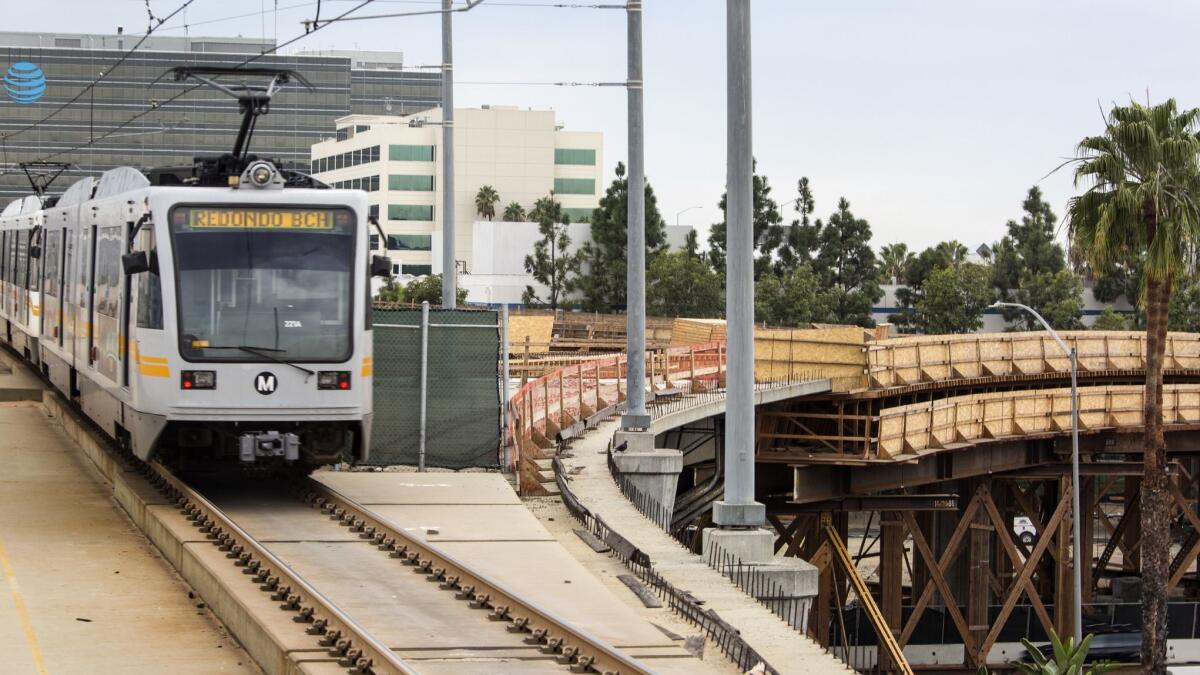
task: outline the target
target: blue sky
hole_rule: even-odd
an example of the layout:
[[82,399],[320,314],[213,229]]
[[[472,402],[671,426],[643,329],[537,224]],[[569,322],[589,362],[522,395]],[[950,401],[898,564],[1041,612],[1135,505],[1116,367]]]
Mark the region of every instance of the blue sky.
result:
[[[980,3],[933,1],[794,2],[789,0],[753,0],[754,138],[760,172],[768,175],[779,201],[794,199],[797,178],[809,175],[817,200],[817,215],[827,216],[840,196],[848,197],[856,214],[872,222],[876,246],[902,240],[915,249],[954,237],[971,247],[1000,238],[1007,219],[1018,217],[1025,190],[1038,183],[1060,217],[1074,189],[1067,170],[1044,177],[1071,153],[1077,140],[1101,129],[1101,109],[1116,101],[1175,98],[1184,106],[1199,105],[1194,37],[1200,5],[1188,2],[1075,0]],[[455,18],[457,105],[504,104],[555,109],[566,127],[605,132],[606,177],[626,153],[624,89],[608,87],[561,88],[536,83],[561,81],[621,81],[625,75],[625,12],[617,10],[547,8],[552,0],[490,0]],[[645,0],[646,166],[665,219],[674,223],[676,212],[698,204],[681,219],[704,230],[716,219],[725,175],[725,3],[718,0]],[[297,44],[296,48],[400,49],[413,66],[440,61],[439,18],[417,16],[334,25]],[[197,0],[186,13],[189,24],[262,10],[263,14],[191,27],[191,35],[295,36],[317,5],[307,0]],[[4,29],[110,33],[120,23],[131,33],[145,28],[143,0],[55,0],[6,15]],[[378,0],[358,13],[364,15],[433,8],[428,0]],[[323,17],[353,6],[345,0],[323,0]],[[172,11],[183,0],[150,0],[157,15]]]

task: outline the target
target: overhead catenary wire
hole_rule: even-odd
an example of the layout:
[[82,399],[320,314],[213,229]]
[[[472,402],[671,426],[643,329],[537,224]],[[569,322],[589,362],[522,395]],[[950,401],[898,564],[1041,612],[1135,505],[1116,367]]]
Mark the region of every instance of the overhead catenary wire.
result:
[[[137,43],[106,70],[102,71],[95,79],[73,97],[56,108],[35,122],[29,124],[22,128],[4,135],[0,136],[0,140],[6,141],[11,138],[34,128],[54,117],[88,93],[92,91],[96,86],[134,54],[158,27],[179,13],[196,0],[186,0],[183,4],[165,17],[158,20],[157,24],[150,27]],[[155,18],[147,3],[147,11],[150,15],[152,22]]]
[[[203,84],[195,84],[162,101],[152,100],[147,109],[135,114],[128,119],[101,135],[84,143],[57,151],[40,158],[36,161],[45,161],[89,147],[108,138],[143,117],[171,103],[204,86]],[[234,67],[240,67],[251,63],[264,56],[272,54],[279,50],[307,37],[321,29],[344,18],[377,0],[361,0],[357,5],[309,30],[271,48],[237,63]],[[5,139],[1,136],[0,141]]]

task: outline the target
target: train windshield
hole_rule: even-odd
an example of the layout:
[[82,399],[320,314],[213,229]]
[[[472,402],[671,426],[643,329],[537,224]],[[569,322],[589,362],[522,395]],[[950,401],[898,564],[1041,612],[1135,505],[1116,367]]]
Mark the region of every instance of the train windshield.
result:
[[355,235],[354,212],[340,208],[288,208],[203,205],[174,207],[170,216],[177,270],[180,352],[189,361],[259,361],[342,362],[351,357]]

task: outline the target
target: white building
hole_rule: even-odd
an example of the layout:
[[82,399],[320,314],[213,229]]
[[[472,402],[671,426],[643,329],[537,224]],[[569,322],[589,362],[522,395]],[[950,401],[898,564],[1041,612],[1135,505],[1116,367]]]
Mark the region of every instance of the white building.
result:
[[[528,211],[536,200],[553,193],[573,222],[587,221],[603,192],[602,133],[564,130],[552,111],[520,110],[514,106],[486,106],[481,109],[455,109],[455,256],[461,271],[473,273],[473,223],[479,219],[474,201],[480,187],[488,184],[497,191],[496,218],[501,219],[505,206],[515,201]],[[434,109],[406,116],[350,115],[336,120],[336,136],[312,146],[312,173],[330,185],[367,190],[373,216],[377,216],[389,240],[389,252],[397,274],[418,275],[441,272],[441,256],[433,249],[433,235],[442,231],[442,194],[441,109]]]

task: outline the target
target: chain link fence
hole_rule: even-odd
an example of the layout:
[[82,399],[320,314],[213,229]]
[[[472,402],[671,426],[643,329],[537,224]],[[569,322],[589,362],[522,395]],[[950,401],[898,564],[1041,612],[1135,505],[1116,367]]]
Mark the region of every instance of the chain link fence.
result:
[[498,384],[500,357],[500,323],[497,311],[429,308],[414,306],[377,304],[374,309],[374,416],[369,464],[378,465],[407,464],[450,468],[499,467],[498,449],[501,437],[501,408]]

